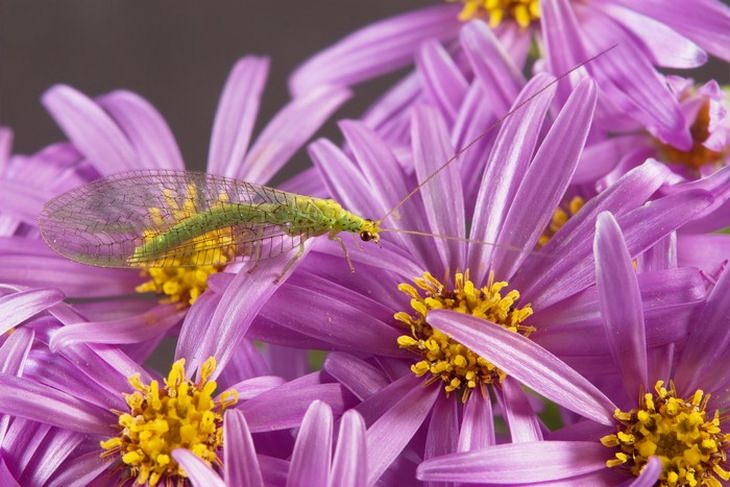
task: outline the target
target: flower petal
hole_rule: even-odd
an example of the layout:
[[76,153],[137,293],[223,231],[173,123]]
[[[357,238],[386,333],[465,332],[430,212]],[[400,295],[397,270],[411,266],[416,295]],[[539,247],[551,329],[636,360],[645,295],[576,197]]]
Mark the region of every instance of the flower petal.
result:
[[55,289],[31,289],[10,294],[0,297],[0,316],[2,316],[2,322],[0,325],[0,335],[4,333],[25,321],[60,302],[64,299],[64,294]]
[[246,56],[237,61],[231,70],[220,98],[212,131],[208,158],[207,171],[212,174],[217,174],[230,177],[235,177],[247,151],[260,103],[269,68],[269,60],[263,57],[251,56]]
[[499,279],[509,279],[514,273],[530,251],[516,252],[513,248],[532,249],[545,229],[561,199],[573,175],[590,128],[596,104],[597,94],[596,84],[589,80],[580,83],[570,96],[534,157],[515,195],[514,200],[505,218],[497,242],[504,247],[496,247],[492,268]]
[[4,391],[0,398],[0,409],[3,413],[21,417],[69,430],[83,433],[103,435],[113,435],[113,431],[109,425],[116,423],[114,415],[108,411],[84,402],[71,395],[40,384],[5,374],[0,374],[0,382]]
[[489,389],[485,388],[484,393],[488,396],[484,397],[481,391],[470,395],[469,399],[464,406],[457,451],[464,452],[485,448],[496,444],[494,425],[494,419],[491,402],[489,396]]
[[[76,452],[76,448],[86,439],[85,435],[57,428],[51,428],[42,440],[39,447],[33,455],[31,460],[25,468],[20,478],[21,485],[46,485],[48,479],[55,475],[62,465],[65,465],[69,457]],[[6,485],[0,481],[0,485]],[[31,453],[26,450],[26,454]]]
[[508,377],[501,383],[500,392],[501,392],[500,403],[502,405],[504,418],[509,428],[511,443],[517,443],[539,441],[543,439],[540,421],[535,412],[526,394],[521,388],[519,383],[513,377]]
[[11,487],[21,487],[21,486],[11,473],[4,459],[0,457],[0,485]]
[[93,485],[92,483],[103,472],[111,468],[118,460],[114,457],[109,457],[104,459],[100,458],[99,451],[95,450],[90,452],[76,455],[66,461],[61,468],[60,473],[52,478],[47,487],[66,487],[74,485]]
[[263,480],[254,444],[244,415],[239,410],[231,409],[226,411],[224,418],[224,431],[225,445],[223,451],[224,456],[223,461],[226,484],[232,486],[263,487]]
[[323,367],[325,371],[341,383],[360,400],[364,400],[379,391],[387,385],[388,381],[378,369],[363,360],[348,354],[337,352],[330,352],[325,360]]
[[431,480],[496,484],[521,484],[545,482],[555,480],[567,479],[603,469],[608,456],[608,450],[597,441],[587,442],[541,441],[537,442],[497,445],[486,449],[448,455],[427,461],[418,466],[417,478],[423,480]]
[[110,114],[122,130],[135,150],[139,161],[138,167],[150,169],[157,168],[183,170],[185,166],[176,141],[168,125],[158,111],[146,100],[135,93],[127,91],[116,91],[97,98],[97,102],[104,110]]
[[479,355],[535,391],[584,417],[592,419],[603,424],[613,424],[613,416],[616,406],[587,380],[567,366],[556,357],[529,339],[506,330],[485,320],[445,310],[436,310],[428,312],[428,323],[443,331]]
[[263,376],[255,377],[243,380],[226,388],[226,391],[231,390],[235,390],[238,395],[240,401],[248,400],[263,393],[271,390],[284,384],[285,382],[282,377],[268,375],[270,376]]
[[178,448],[172,451],[173,458],[182,466],[193,487],[226,487],[226,483],[201,459],[189,450],[182,448]]
[[368,486],[373,486],[385,471],[396,459],[406,446],[431,411],[437,397],[441,392],[441,388],[436,386],[426,387],[420,384],[404,395],[374,423],[369,427],[366,433],[367,451],[369,461]]
[[48,90],[42,97],[43,104],[67,136],[74,144],[94,165],[102,174],[106,175],[142,167],[134,149],[122,131],[111,118],[102,109],[99,105],[85,95],[71,87],[63,85],[56,85]]
[[468,89],[468,84],[465,78],[448,53],[439,43],[433,40],[427,40],[421,47],[417,54],[416,63],[423,82],[423,90],[426,98],[429,102],[438,106],[442,114],[447,121],[449,126],[453,125],[460,107]]
[[656,455],[649,458],[647,463],[643,468],[638,478],[630,483],[628,487],[652,487],[659,481],[663,468],[661,460]]
[[352,33],[332,46],[314,56],[298,67],[290,79],[289,84],[291,93],[298,96],[324,84],[336,84],[350,86],[398,68],[412,62],[416,50],[424,40],[431,39],[442,40],[453,38],[460,27],[460,23],[457,18],[458,7],[454,5],[439,5],[418,10],[379,21]]
[[[437,235],[462,237],[465,233],[465,220],[463,194],[460,175],[457,164],[443,165],[452,158],[454,153],[444,121],[435,109],[420,105],[414,108],[411,136],[415,170],[421,187],[420,193],[423,200],[431,231]],[[464,244],[456,240],[445,240],[436,238],[436,247],[442,263],[442,269],[456,270],[464,260]],[[431,269],[438,275],[440,271]]]
[[492,102],[498,112],[505,112],[525,84],[525,80],[520,71],[485,22],[478,20],[472,20],[461,29],[459,39],[478,80],[482,83],[485,93],[489,93]]
[[83,322],[66,326],[53,333],[49,347],[54,352],[61,348],[83,343],[114,344],[126,344],[143,342],[165,334],[169,330],[180,322],[185,314],[185,311],[176,310],[175,304],[157,306],[144,313],[120,319],[96,322]]
[[338,439],[333,461],[332,470],[329,478],[328,487],[362,487],[367,485],[368,457],[366,453],[365,426],[363,419],[355,410],[349,410],[343,416],[340,423]]
[[[437,397],[432,411],[428,426],[424,451],[424,460],[426,460],[456,451],[457,447],[459,431],[458,402],[452,398],[441,394]],[[445,487],[441,484],[427,483],[427,487]]]
[[333,417],[331,408],[326,404],[320,401],[314,401],[309,407],[302,421],[292,455],[287,487],[323,486],[327,484],[332,452],[332,441]]
[[650,389],[647,365],[647,343],[641,294],[636,275],[621,229],[611,213],[605,212],[598,215],[594,245],[596,283],[598,291],[600,307],[605,327],[605,335],[615,364],[621,371],[622,382],[629,398],[635,398]]
[[337,87],[323,86],[314,89],[295,99],[278,112],[262,131],[246,155],[244,160],[230,176],[259,184],[266,184],[277,172],[351,95],[349,90]]
[[[489,156],[476,200],[470,238],[492,242],[496,242],[506,216],[522,181],[539,138],[540,132],[555,91],[555,87],[545,87],[551,79],[546,75],[537,75],[527,84],[511,106],[511,110],[520,110],[503,122]],[[494,248],[488,245],[476,245],[469,248],[469,267],[476,282],[482,282],[491,265]],[[536,98],[527,103],[532,96]],[[546,92],[538,95],[542,89]]]

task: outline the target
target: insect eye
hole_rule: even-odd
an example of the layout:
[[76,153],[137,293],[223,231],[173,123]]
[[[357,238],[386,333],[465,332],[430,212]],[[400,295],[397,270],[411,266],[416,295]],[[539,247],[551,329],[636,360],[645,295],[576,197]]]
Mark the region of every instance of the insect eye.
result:
[[364,231],[360,232],[360,238],[364,241],[370,241],[373,237],[371,233],[367,231]]

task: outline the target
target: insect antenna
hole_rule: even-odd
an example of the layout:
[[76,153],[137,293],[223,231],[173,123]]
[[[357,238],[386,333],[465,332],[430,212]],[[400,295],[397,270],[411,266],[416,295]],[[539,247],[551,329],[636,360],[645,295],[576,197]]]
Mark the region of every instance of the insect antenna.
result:
[[405,234],[419,236],[428,237],[456,241],[473,244],[493,246],[494,247],[517,252],[525,252],[531,255],[538,255],[547,258],[549,256],[543,252],[536,250],[527,251],[522,247],[504,244],[501,244],[484,240],[474,239],[449,235],[444,235],[421,231],[391,228],[380,228],[380,232],[385,232]]
[[[480,134],[467,143],[465,146],[458,150],[437,169],[411,190],[408,194],[376,221],[379,224],[396,211],[436,176],[444,170],[462,154],[473,146],[513,114],[519,110],[552,86],[565,78],[575,71],[586,65],[615,48],[619,44],[614,44],[576,65],[547,84],[537,92],[527,98],[497,120],[491,124]],[[446,236],[433,236],[446,239]],[[402,234],[407,232],[400,231]]]

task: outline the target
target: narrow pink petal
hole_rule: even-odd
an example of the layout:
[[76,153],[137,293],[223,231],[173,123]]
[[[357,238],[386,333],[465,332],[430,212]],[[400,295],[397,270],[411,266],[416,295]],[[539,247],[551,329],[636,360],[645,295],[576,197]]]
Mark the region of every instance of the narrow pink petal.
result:
[[276,187],[284,191],[316,197],[325,198],[329,196],[322,177],[321,177],[315,167],[309,167],[290,177]]
[[76,456],[76,448],[84,441],[89,439],[85,435],[57,428],[52,428],[46,435],[44,439],[21,476],[20,481],[22,485],[46,485],[48,479],[55,475],[57,470],[68,461],[72,454]]
[[223,461],[226,484],[230,486],[263,487],[263,480],[254,444],[244,415],[236,409],[226,411],[224,419],[224,438]]
[[427,100],[439,107],[449,126],[453,125],[468,88],[468,83],[444,47],[433,39],[425,42],[421,47],[416,58],[417,67],[423,81],[423,88]]
[[611,213],[605,212],[598,215],[594,245],[596,283],[598,291],[600,307],[605,327],[606,337],[616,366],[621,370],[623,383],[629,398],[639,397],[644,391],[650,390],[648,377],[645,326],[641,294],[630,256],[620,227]]
[[207,169],[209,173],[232,177],[235,176],[246,154],[261,100],[269,68],[269,61],[266,57],[246,56],[237,61],[229,75],[221,96],[212,130]]
[[567,479],[604,469],[610,452],[597,441],[589,442],[538,441],[538,442],[498,445],[486,449],[448,455],[427,461],[418,466],[417,478],[423,480],[433,480],[495,484],[525,484]]
[[226,483],[201,459],[190,451],[182,448],[174,449],[171,456],[182,466],[189,480],[194,487],[226,487]]
[[0,207],[4,215],[19,219],[29,224],[34,225],[46,199],[37,189],[27,186],[11,180],[0,180]]
[[67,393],[33,382],[4,374],[0,374],[0,383],[3,388],[3,393],[0,397],[0,411],[6,414],[17,416],[66,429],[83,433],[102,435],[113,435],[111,425],[116,423],[114,415],[110,412],[82,401]]
[[484,397],[480,391],[473,392],[464,406],[457,451],[464,452],[485,448],[496,444],[494,425],[494,419],[491,402],[489,395],[489,391],[486,387],[483,392],[488,396]]
[[584,80],[573,91],[544,139],[524,177],[506,216],[497,242],[505,247],[496,247],[492,268],[498,278],[505,279],[511,277],[528,254],[529,250],[522,252],[507,249],[507,247],[533,249],[550,220],[566,189],[577,166],[592,121],[597,99],[597,89],[595,83],[589,80]]
[[458,19],[458,7],[454,5],[438,5],[410,12],[374,23],[352,33],[325,50],[312,57],[296,69],[289,82],[290,90],[295,96],[300,96],[318,86],[329,84],[350,86],[411,63],[416,51],[423,41],[428,39],[445,40],[454,37],[460,26]]
[[36,315],[60,302],[64,299],[64,295],[56,289],[31,289],[10,294],[0,297],[0,315],[2,318],[0,325],[0,334],[3,334],[10,329],[19,325],[26,320]]
[[53,477],[47,485],[50,487],[66,487],[76,485],[94,485],[91,483],[105,471],[113,468],[114,463],[118,461],[117,458],[111,457],[104,459],[100,458],[99,451],[95,450],[90,452],[76,455],[66,461],[60,470],[60,474]]
[[628,487],[651,487],[656,485],[661,475],[663,468],[661,460],[656,456],[652,456],[642,470],[638,478],[630,483]]
[[185,166],[176,141],[167,123],[158,111],[146,100],[135,93],[127,91],[116,91],[97,98],[98,104],[111,115],[123,131],[134,148],[139,159],[139,167],[148,169],[161,168],[183,170]]
[[8,487],[21,487],[10,471],[4,459],[0,457],[0,485]]
[[328,354],[323,366],[324,370],[350,390],[356,396],[362,401],[376,393],[387,385],[388,381],[381,371],[363,360],[348,354],[337,352],[332,352]]
[[728,379],[726,371],[723,367],[718,368],[717,364],[726,363],[730,355],[730,287],[730,271],[725,269],[711,291],[704,307],[694,322],[675,372],[675,381],[680,392],[684,394],[691,394],[698,388],[708,392],[718,390],[720,385],[726,383]]
[[[547,75],[537,75],[524,88],[512,104],[511,109],[523,104],[519,111],[505,120],[501,125],[486,166],[477,195],[470,238],[492,242],[496,242],[506,216],[523,179],[538,141],[544,120],[555,92],[555,86],[545,88],[551,78]],[[476,245],[469,248],[469,267],[476,282],[482,282],[490,266],[494,248],[487,245]],[[525,103],[531,96],[537,96],[531,102]],[[543,89],[543,94],[536,95]]]
[[613,416],[616,406],[601,392],[586,379],[570,368],[559,359],[533,341],[518,334],[510,332],[485,320],[450,311],[436,310],[429,312],[428,320],[431,325],[445,332],[528,387],[582,416],[607,425],[613,424]]
[[509,428],[512,443],[522,443],[526,442],[539,441],[543,439],[540,422],[526,394],[522,389],[519,383],[512,377],[507,377],[500,387],[501,397],[501,402],[504,413],[505,420]]
[[323,486],[327,484],[332,454],[332,441],[333,419],[331,407],[320,401],[314,401],[309,407],[302,421],[292,455],[287,487],[298,487]]
[[271,390],[284,384],[285,382],[282,377],[268,375],[270,376],[260,376],[246,379],[222,389],[221,388],[222,393],[229,390],[235,390],[240,401],[248,400],[263,393]]
[[63,85],[57,85],[48,90],[42,97],[42,102],[68,137],[74,144],[94,165],[104,175],[112,174],[141,167],[134,149],[118,126],[96,103],[85,95],[71,87]]
[[438,394],[442,393],[441,388],[436,385],[425,387],[420,384],[399,398],[400,400],[393,407],[389,409],[373,424],[369,427],[366,433],[367,451],[369,461],[368,486],[373,486],[384,472],[396,459],[406,446],[431,411]]
[[[457,451],[457,447],[459,432],[458,403],[454,397],[447,397],[441,393],[437,398],[432,411],[428,427],[424,452],[424,460],[437,457]],[[427,482],[427,487],[447,487],[442,484]]]
[[[419,184],[423,184],[420,191],[426,211],[426,215],[431,231],[437,235],[456,236],[465,236],[465,220],[463,194],[458,164],[454,163],[435,174],[454,154],[444,121],[435,109],[423,105],[414,107],[411,136],[415,170],[418,178]],[[436,239],[436,247],[444,269],[457,270],[464,261],[465,248],[463,243],[455,240]],[[429,177],[433,178],[424,184]],[[431,271],[438,273],[437,269]]]
[[332,469],[328,483],[328,487],[362,487],[367,486],[368,458],[366,451],[366,433],[365,424],[361,416],[354,410],[349,410],[342,417],[339,428],[339,433],[333,461]]
[[[189,375],[198,368],[209,357],[214,346],[215,335],[211,331],[209,327],[210,320],[220,300],[220,294],[211,292],[209,287],[209,291],[202,294],[191,307],[188,311],[181,327],[176,346],[175,355],[176,361],[182,358],[186,360],[186,371]],[[219,273],[212,276],[227,275],[229,274]],[[228,285],[230,281],[225,284]]]
[[185,311],[177,310],[175,304],[157,306],[142,314],[128,317],[121,319],[96,322],[83,322],[63,327],[53,334],[49,346],[52,351],[77,344],[82,343],[113,344],[126,344],[143,342],[165,334],[169,330],[180,322],[185,315]]
[[370,426],[389,410],[394,407],[399,400],[413,389],[422,386],[422,381],[409,372],[392,382],[375,394],[362,401],[355,409],[360,413],[365,421],[366,425]]
[[319,129],[322,125],[352,94],[348,89],[329,86],[323,86],[314,89],[295,99],[278,112],[262,131],[242,162],[230,176],[256,183],[266,184],[278,171]]
[[460,42],[474,70],[477,79],[481,82],[485,92],[490,94],[490,99],[498,111],[504,113],[525,84],[525,80],[520,71],[486,23],[480,20],[473,20],[464,26],[460,32]]

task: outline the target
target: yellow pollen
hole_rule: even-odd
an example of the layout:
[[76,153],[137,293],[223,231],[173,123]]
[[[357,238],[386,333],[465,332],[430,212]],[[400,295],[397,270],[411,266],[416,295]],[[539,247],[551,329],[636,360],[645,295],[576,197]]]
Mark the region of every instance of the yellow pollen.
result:
[[478,289],[470,279],[468,272],[455,274],[454,289],[450,290],[428,272],[412,280],[416,287],[403,282],[397,288],[411,298],[410,305],[415,314],[398,312],[393,316],[408,329],[408,333],[399,337],[397,341],[400,348],[408,349],[419,355],[422,359],[410,367],[412,371],[418,377],[431,373],[430,382],[441,380],[447,395],[458,390],[461,394],[462,401],[466,401],[473,390],[479,386],[501,382],[507,376],[504,372],[463,345],[427,324],[426,315],[431,309],[448,309],[488,320],[513,332],[528,336],[536,329],[522,324],[533,312],[529,304],[521,308],[514,306],[520,296],[518,291],[512,290],[503,295],[508,282],[494,282],[493,273],[484,287]]
[[459,20],[466,21],[476,18],[487,18],[491,27],[498,27],[504,19],[514,20],[521,28],[526,28],[533,22],[538,21],[540,17],[539,0],[460,0],[464,5],[459,15]]
[[698,389],[689,399],[677,397],[677,392],[672,382],[667,390],[662,380],[655,384],[655,392],[644,394],[637,409],[626,412],[617,410],[614,416],[618,420],[617,433],[600,438],[603,445],[616,450],[615,457],[605,462],[608,467],[623,465],[635,476],[639,475],[651,456],[657,456],[662,462],[663,470],[657,485],[672,487],[719,486],[730,479],[730,473],[727,469],[727,454],[730,449],[730,434],[723,433],[720,427],[721,419],[719,411],[709,416],[705,408],[710,397]]
[[721,152],[713,151],[702,144],[711,136],[709,128],[710,120],[710,104],[708,101],[698,112],[697,117],[690,128],[693,141],[692,147],[687,151],[682,151],[668,144],[657,142],[661,153],[665,162],[685,165],[698,174],[702,167],[708,165],[716,165],[718,168],[722,166],[724,160],[727,155],[727,151]]
[[212,395],[216,388],[216,382],[208,380],[215,368],[215,361],[212,356],[203,365],[200,382],[194,383],[185,377],[183,358],[175,362],[162,388],[154,379],[148,386],[141,382],[138,373],[128,380],[136,391],[124,395],[130,411],[119,413],[118,425],[120,432],[118,436],[100,442],[103,452],[102,457],[117,455],[139,484],[147,482],[152,486],[164,479],[166,485],[181,484],[186,475],[184,471],[170,455],[175,448],[186,448],[209,465],[221,463],[216,452],[223,442],[223,412],[238,401],[235,390],[225,392],[219,401],[213,400]]
[[[225,250],[225,245],[229,244],[233,247],[233,238],[229,230],[220,230],[196,237],[192,240],[195,252],[184,258],[169,255],[160,258],[165,262],[165,266],[151,267],[143,270],[141,275],[149,279],[135,288],[138,293],[154,293],[162,296],[161,301],[167,303],[178,303],[182,306],[191,306],[207,288],[207,280],[209,276],[222,270],[226,265],[194,265],[196,261],[204,260],[228,263],[231,259],[234,252]],[[197,188],[191,183],[188,187],[188,196],[180,205],[169,192],[163,193],[167,206],[164,211],[159,208],[149,208],[150,217],[161,229],[164,225],[163,214],[172,214],[175,220],[179,221],[192,216],[196,213]],[[228,195],[222,192],[217,199],[220,204],[228,201]],[[154,239],[157,234],[153,231],[146,231],[145,238],[149,240]],[[216,240],[221,245],[211,249],[210,240]]]
[[570,200],[567,206],[558,206],[554,212],[551,222],[540,237],[537,246],[538,249],[546,245],[549,241],[565,224],[573,216],[585,205],[585,201],[582,197],[576,196]]

